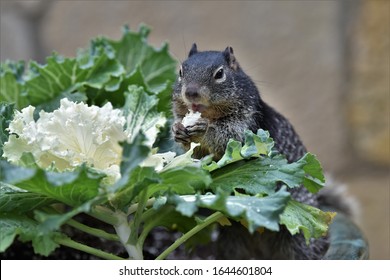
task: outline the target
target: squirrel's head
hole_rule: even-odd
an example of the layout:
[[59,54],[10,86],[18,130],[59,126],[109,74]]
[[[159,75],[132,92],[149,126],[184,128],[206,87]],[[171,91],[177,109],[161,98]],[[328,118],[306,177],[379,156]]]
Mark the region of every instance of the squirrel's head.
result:
[[242,99],[241,96],[247,87],[249,77],[242,71],[234,55],[232,47],[228,47],[223,51],[203,51],[201,52],[197,50],[197,46],[194,42],[190,51],[187,59],[181,64],[173,94],[174,109],[176,114],[183,116],[190,110],[202,112],[202,117],[211,118],[218,118],[228,113],[233,110],[237,110],[237,100]]

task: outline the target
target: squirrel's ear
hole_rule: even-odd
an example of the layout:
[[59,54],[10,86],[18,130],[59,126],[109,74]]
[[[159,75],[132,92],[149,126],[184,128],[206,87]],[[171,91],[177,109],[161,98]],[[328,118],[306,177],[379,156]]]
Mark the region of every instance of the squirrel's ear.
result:
[[188,57],[189,57],[198,52],[196,43],[193,43],[193,44],[190,50]]
[[229,46],[224,50],[223,55],[224,55],[227,62],[232,69],[237,70],[239,67],[239,65],[235,57],[233,52],[233,48]]

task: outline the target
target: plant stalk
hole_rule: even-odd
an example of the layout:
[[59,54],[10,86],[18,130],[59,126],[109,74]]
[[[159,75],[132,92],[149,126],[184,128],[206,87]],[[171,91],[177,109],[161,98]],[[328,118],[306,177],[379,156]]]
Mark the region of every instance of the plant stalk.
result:
[[138,240],[138,234],[142,219],[141,220],[142,215],[144,212],[145,206],[147,202],[148,198],[147,197],[147,188],[145,188],[145,189],[140,195],[140,200],[138,205],[137,210],[135,213],[134,218],[130,225],[131,229],[130,239],[129,239],[128,243],[132,244],[136,244]]
[[[126,215],[130,215],[137,211],[137,210],[139,207],[139,203],[138,203],[131,205],[128,210]],[[154,202],[155,202],[155,198],[150,198],[152,199],[148,199],[145,204],[145,207],[149,207],[153,206]]]
[[190,238],[203,229],[217,221],[224,216],[221,212],[215,212],[204,220],[204,222],[196,226],[182,236],[178,239],[169,247],[156,258],[156,260],[162,260],[164,259],[173,251],[188,240]]
[[124,214],[120,213],[116,213],[117,217],[118,215],[118,220],[122,220],[121,222],[114,226],[121,243],[122,243],[129,255],[130,259],[134,259],[141,260],[143,259],[143,254],[142,247],[139,247],[138,244],[130,244],[129,241],[131,233],[131,229],[129,224],[127,221],[127,216]]
[[56,238],[55,241],[60,245],[68,247],[94,255],[100,258],[108,260],[125,260],[125,259],[112,254],[100,250],[77,242],[69,238]]
[[76,220],[71,219],[66,222],[66,223],[71,226],[79,230],[97,237],[100,237],[108,240],[115,241],[120,241],[118,236],[117,235],[108,233],[103,230],[98,229],[91,227],[85,225],[76,221]]
[[90,213],[86,213],[89,215],[108,224],[114,225],[118,224],[118,220],[114,214],[114,212],[110,210],[103,206],[95,206],[91,211]]

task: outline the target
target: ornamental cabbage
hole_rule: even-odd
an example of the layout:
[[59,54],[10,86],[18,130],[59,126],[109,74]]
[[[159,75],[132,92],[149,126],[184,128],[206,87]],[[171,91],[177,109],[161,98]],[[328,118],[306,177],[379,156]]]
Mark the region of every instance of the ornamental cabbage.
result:
[[13,120],[8,127],[10,134],[9,140],[4,145],[4,157],[14,164],[21,164],[23,153],[31,153],[37,165],[42,168],[53,168],[59,171],[72,170],[86,162],[87,166],[92,167],[105,173],[115,181],[120,178],[119,167],[121,161],[122,149],[120,143],[129,137],[124,131],[125,119],[120,109],[114,109],[110,103],[106,103],[103,107],[89,106],[83,103],[75,103],[62,98],[59,108],[49,113],[43,111],[39,112],[39,118],[36,122],[33,116],[35,109],[32,105],[24,108],[21,112],[17,111]]

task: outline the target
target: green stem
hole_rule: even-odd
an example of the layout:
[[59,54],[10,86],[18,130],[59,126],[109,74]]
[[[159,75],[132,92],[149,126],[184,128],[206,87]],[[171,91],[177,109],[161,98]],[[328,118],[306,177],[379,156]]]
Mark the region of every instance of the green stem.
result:
[[120,241],[123,245],[128,253],[130,259],[136,259],[140,260],[144,258],[143,257],[142,247],[140,247],[136,244],[137,240],[135,238],[135,242],[132,243],[128,241],[130,241],[130,237],[132,232],[131,228],[127,220],[127,215],[119,211],[115,213],[115,214],[120,222],[116,225],[114,227],[119,237]]
[[[92,217],[111,225],[115,225],[118,221],[113,214],[113,211],[110,210],[103,206],[98,205],[93,208],[90,213],[85,213]],[[50,207],[44,207],[43,209],[47,212],[51,214],[64,214],[63,212],[56,208]]]
[[168,215],[171,209],[166,207],[162,208],[157,211],[153,209],[149,209],[143,213],[142,218],[143,223],[144,221],[144,226],[138,240],[137,244],[141,247],[143,247],[144,242],[147,236],[152,229],[158,225],[161,219]]
[[91,254],[103,259],[110,260],[126,260],[122,258],[117,256],[100,250],[77,242],[69,238],[56,238],[55,240],[58,244],[75,249],[81,251]]
[[131,233],[129,241],[130,241],[130,244],[135,244],[137,243],[139,228],[142,220],[141,218],[145,208],[145,206],[147,202],[147,188],[145,188],[145,189],[140,195],[140,201],[135,214],[133,222],[131,224]]
[[118,222],[118,220],[114,214],[114,212],[110,210],[103,206],[95,206],[91,211],[90,213],[86,213],[89,215],[108,224],[112,225],[116,225]]
[[108,233],[103,230],[102,230],[87,226],[72,219],[71,219],[66,222],[66,223],[71,226],[79,230],[89,234],[109,240],[114,241],[119,241],[119,239],[117,235]]
[[154,219],[153,220],[161,215],[161,213],[166,212],[166,211],[159,209],[157,212],[155,209],[151,208],[145,211],[144,211],[141,218],[142,222],[144,222],[150,219]]
[[206,218],[203,223],[200,224],[196,226],[182,236],[178,239],[169,247],[156,258],[156,260],[160,260],[164,259],[173,251],[188,240],[190,238],[203,229],[217,221],[224,216],[221,212],[215,212],[215,213]]
[[[138,203],[131,205],[128,210],[126,215],[130,215],[137,211],[137,210],[139,207],[139,203]],[[152,198],[147,200],[144,206],[147,207],[149,207],[153,206],[154,202],[155,202],[155,198]]]
[[137,245],[141,247],[142,248],[144,243],[147,236],[154,227],[154,224],[147,224],[149,225],[145,225],[144,230],[143,228],[142,232],[139,237],[137,243]]

